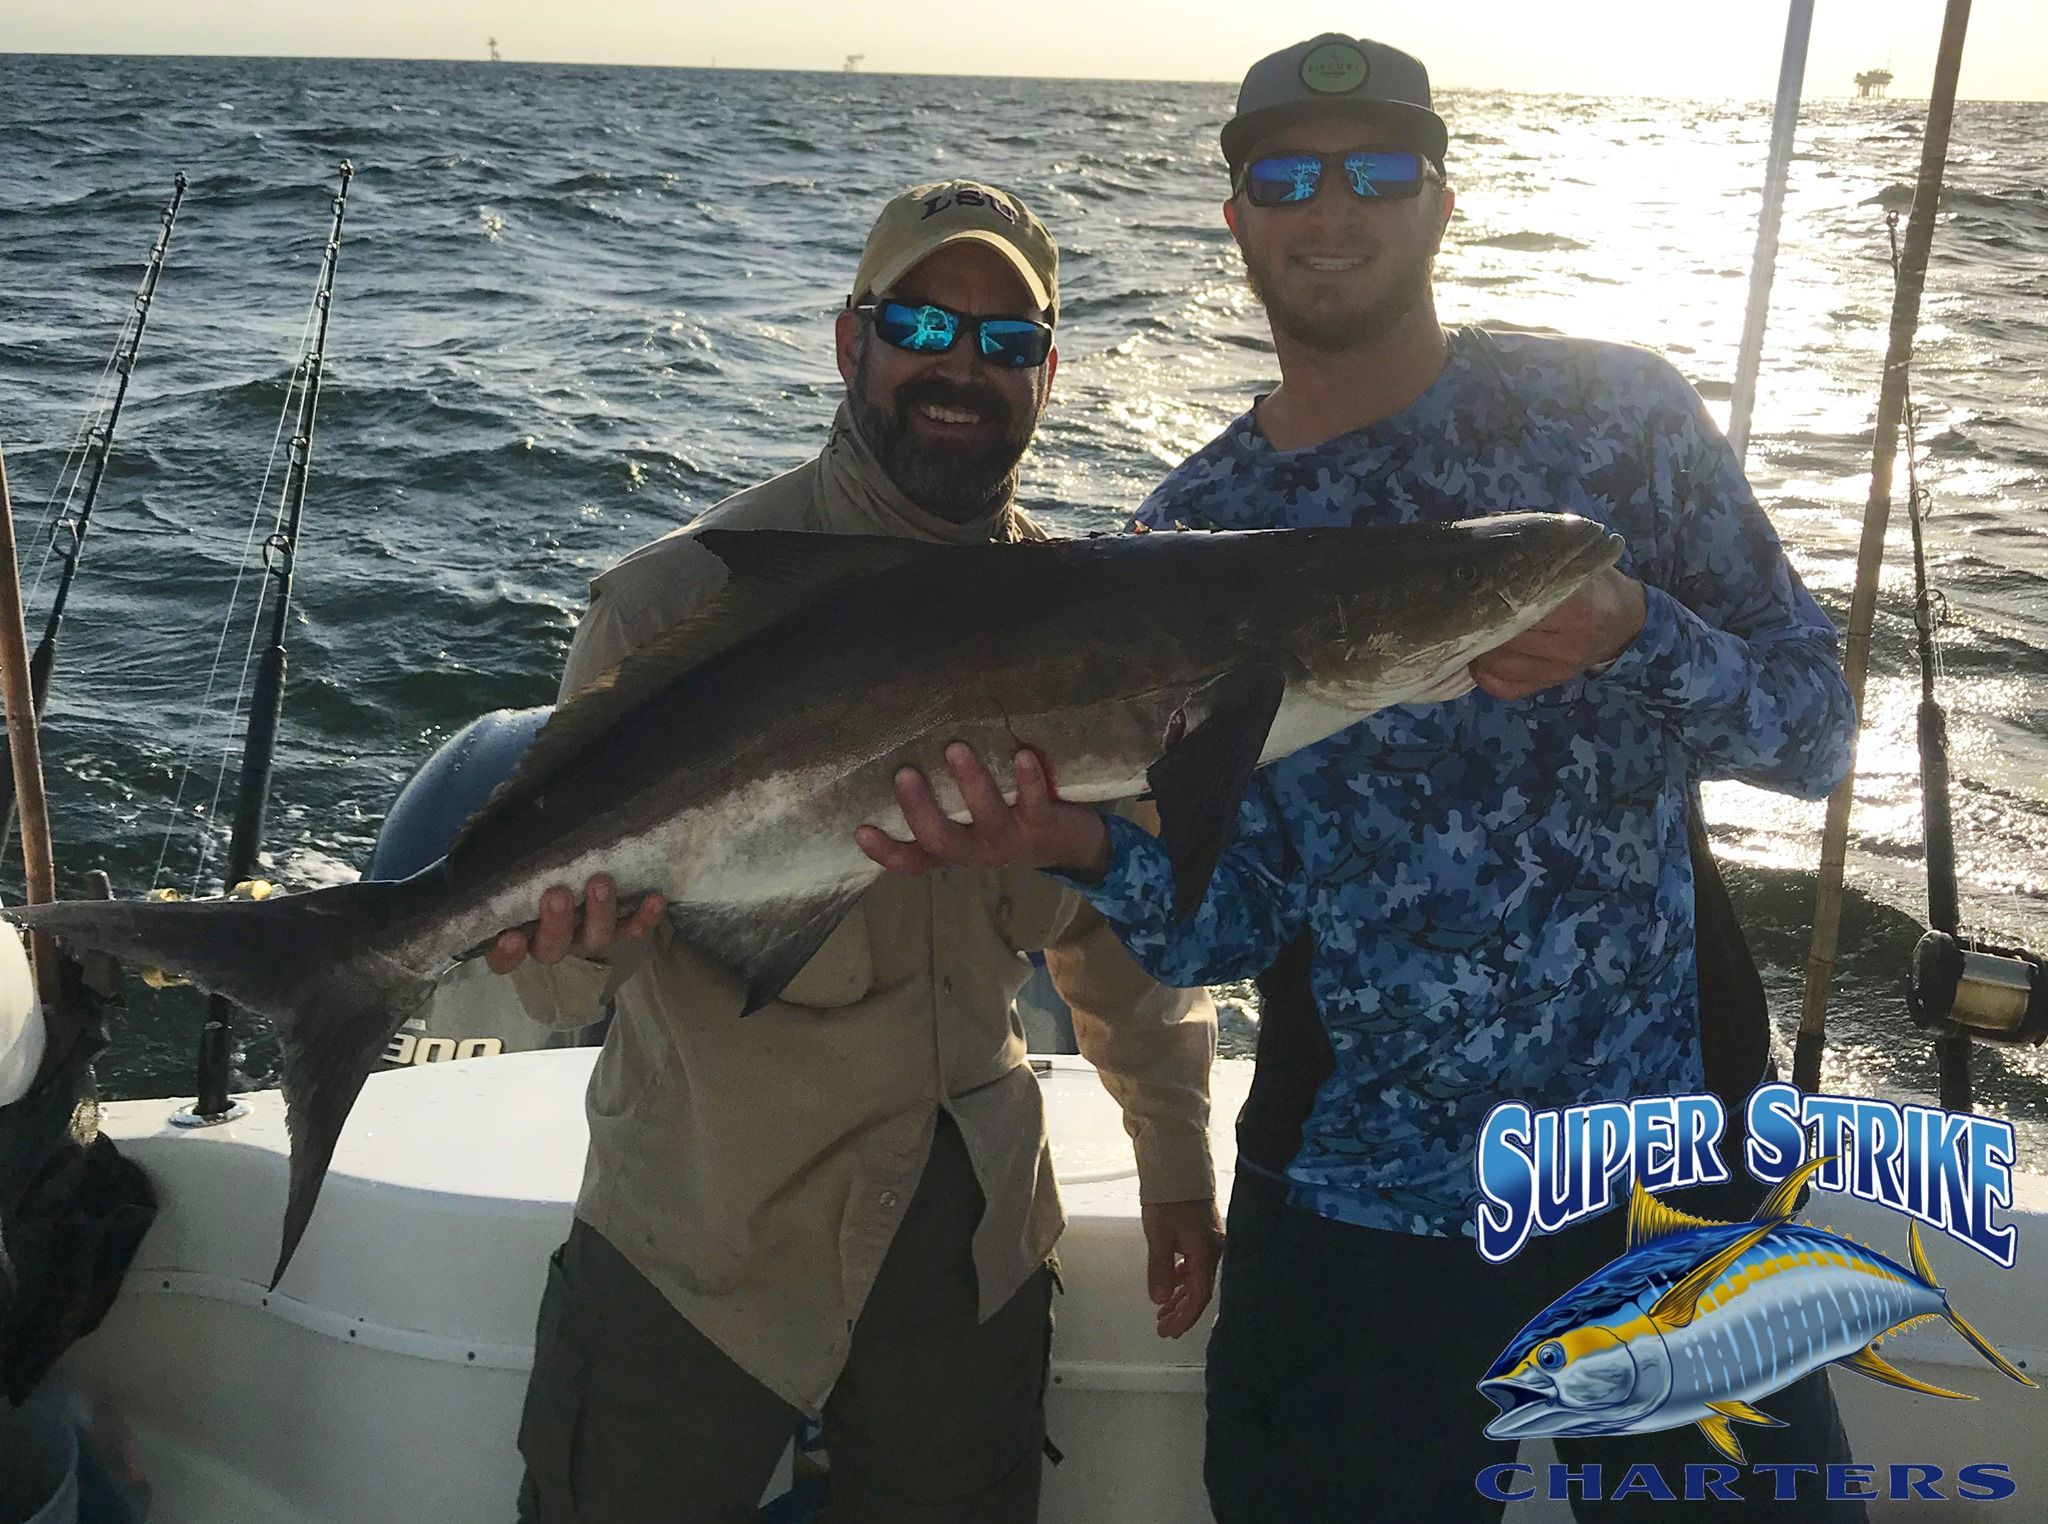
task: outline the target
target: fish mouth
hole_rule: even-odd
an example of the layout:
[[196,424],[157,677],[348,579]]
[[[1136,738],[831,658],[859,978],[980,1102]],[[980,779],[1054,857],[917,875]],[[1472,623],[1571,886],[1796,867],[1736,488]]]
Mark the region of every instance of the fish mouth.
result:
[[1544,590],[1545,594],[1554,595],[1560,589],[1574,586],[1615,563],[1619,558],[1625,543],[1621,536],[1610,531],[1603,530],[1563,560],[1553,573]]
[[1623,536],[1610,531],[1604,531],[1569,560],[1564,572],[1565,576],[1586,576],[1616,563],[1625,547]]
[[1557,1411],[1555,1390],[1548,1382],[1540,1384],[1511,1378],[1495,1378],[1479,1382],[1478,1390],[1496,1404],[1500,1411],[1487,1425],[1485,1435],[1494,1438],[1511,1438],[1534,1432],[1542,1432],[1540,1425]]
[[1551,608],[1564,601],[1579,585],[1598,572],[1617,563],[1626,543],[1620,535],[1602,530],[1556,564],[1548,576],[1521,598],[1502,593],[1503,599],[1518,615],[1533,608]]

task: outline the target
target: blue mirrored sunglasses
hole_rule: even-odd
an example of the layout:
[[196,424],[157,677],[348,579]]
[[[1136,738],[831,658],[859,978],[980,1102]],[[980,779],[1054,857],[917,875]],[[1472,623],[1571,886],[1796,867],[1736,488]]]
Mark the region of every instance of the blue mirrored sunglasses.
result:
[[1011,368],[1035,368],[1044,365],[1052,347],[1053,330],[1050,324],[1022,318],[975,318],[935,304],[912,305],[890,299],[856,306],[853,310],[869,318],[877,334],[892,346],[915,354],[938,354],[951,350],[966,326],[976,331],[978,353],[990,365]]
[[1241,173],[1239,185],[1254,206],[1268,207],[1306,203],[1316,195],[1332,162],[1341,165],[1343,176],[1356,196],[1363,198],[1410,198],[1420,193],[1426,174],[1426,161],[1418,153],[1395,150],[1366,150],[1339,156],[1303,152],[1274,155],[1251,161]]

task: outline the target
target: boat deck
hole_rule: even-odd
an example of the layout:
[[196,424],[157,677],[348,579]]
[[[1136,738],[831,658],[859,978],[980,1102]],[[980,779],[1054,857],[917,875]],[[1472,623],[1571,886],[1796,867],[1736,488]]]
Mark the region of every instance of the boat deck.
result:
[[[164,1207],[106,1324],[69,1357],[62,1377],[111,1400],[138,1432],[163,1524],[231,1516],[240,1524],[357,1524],[368,1518],[432,1518],[439,1524],[503,1524],[520,1474],[513,1443],[545,1261],[566,1231],[586,1146],[582,1102],[594,1050],[569,1049],[416,1067],[373,1077],[356,1107],[303,1246],[276,1293],[265,1286],[276,1251],[288,1149],[280,1096],[258,1093],[243,1120],[201,1131],[171,1126],[172,1100],[109,1105],[104,1126],[159,1184]],[[1045,1524],[1198,1524],[1209,1517],[1200,1487],[1204,1324],[1178,1343],[1158,1341],[1144,1291],[1136,1177],[1117,1109],[1082,1059],[1039,1059],[1054,1156],[1070,1223],[1060,1249],[1067,1294],[1058,1304],[1048,1425],[1066,1460],[1047,1474]],[[1885,1357],[1922,1379],[1984,1397],[1958,1404],[1839,1376],[1836,1381],[1858,1456],[1877,1462],[1944,1465],[1948,1498],[1963,1462],[2007,1462],[2021,1485],[2015,1504],[1879,1503],[1875,1519],[1950,1518],[1997,1506],[2003,1518],[2048,1516],[2048,1394],[2023,1390],[1993,1371],[1939,1322],[1886,1340]],[[2048,1177],[2021,1176],[2010,1217],[2021,1225],[2021,1268],[2006,1272],[1940,1235],[1927,1235],[1930,1258],[1957,1306],[2004,1353],[2036,1372],[2048,1367],[2048,1296],[2031,1256],[2048,1221]],[[1841,1198],[1823,1198],[1811,1215],[1882,1249],[1903,1250],[1903,1227],[1892,1214]],[[1219,1060],[1214,1078],[1214,1142],[1224,1191],[1234,1162],[1231,1125],[1250,1082],[1249,1061]],[[1515,1503],[1513,1524],[1566,1516],[1562,1504]],[[1528,1446],[1523,1459],[1542,1467],[1548,1447]]]

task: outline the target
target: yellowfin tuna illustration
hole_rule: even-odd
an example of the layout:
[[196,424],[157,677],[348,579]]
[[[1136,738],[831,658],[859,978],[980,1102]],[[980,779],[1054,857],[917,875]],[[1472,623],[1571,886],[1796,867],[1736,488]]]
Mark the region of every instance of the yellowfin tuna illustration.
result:
[[1928,1265],[1915,1223],[1908,1231],[1912,1270],[1832,1232],[1791,1220],[1799,1189],[1828,1160],[1813,1160],[1789,1176],[1746,1223],[1711,1223],[1664,1206],[1638,1184],[1632,1194],[1627,1251],[1542,1311],[1515,1337],[1478,1386],[1501,1410],[1484,1432],[1494,1439],[1654,1432],[1695,1422],[1720,1454],[1740,1464],[1744,1456],[1732,1423],[1783,1427],[1753,1404],[1829,1362],[1905,1390],[1964,1400],[1969,1397],[1924,1383],[1887,1364],[1872,1347],[1879,1338],[1932,1317],[1944,1318],[1998,1370],[2028,1387],[2037,1385],[1996,1351],[1952,1306]]

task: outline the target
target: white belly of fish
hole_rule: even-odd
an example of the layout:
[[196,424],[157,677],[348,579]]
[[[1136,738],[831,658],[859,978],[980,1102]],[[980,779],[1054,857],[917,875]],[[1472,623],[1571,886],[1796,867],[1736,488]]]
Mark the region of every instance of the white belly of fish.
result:
[[[1159,756],[1186,696],[1160,689],[1077,710],[956,723],[872,758],[841,756],[748,781],[709,803],[668,816],[649,830],[548,863],[538,874],[502,888],[462,919],[458,951],[479,948],[504,928],[533,921],[542,891],[561,883],[577,894],[594,874],[610,875],[626,908],[654,890],[701,928],[785,915],[791,906],[858,892],[882,871],[860,850],[853,832],[867,823],[902,841],[911,836],[891,784],[895,768],[907,761],[923,770],[941,809],[953,820],[967,823],[971,814],[943,762],[946,745],[957,738],[973,746],[1011,803],[1016,797],[1012,758],[1021,745],[1033,745],[1052,760],[1058,796],[1069,802],[1099,804],[1135,798],[1147,789],[1146,771]],[[1260,756],[1261,765],[1332,736],[1384,704],[1452,696],[1471,687],[1462,665],[1452,673],[1393,681],[1371,692],[1320,691],[1302,682],[1289,685]],[[1199,698],[1186,701],[1179,723],[1190,729],[1208,717]]]

